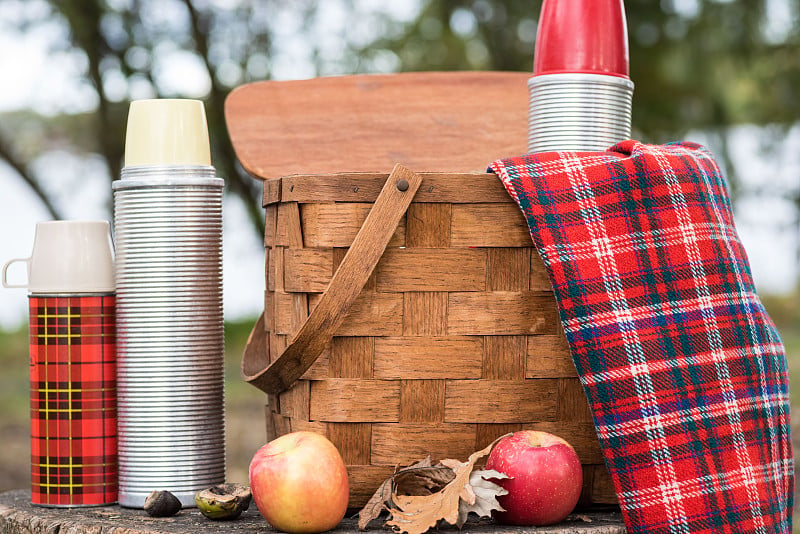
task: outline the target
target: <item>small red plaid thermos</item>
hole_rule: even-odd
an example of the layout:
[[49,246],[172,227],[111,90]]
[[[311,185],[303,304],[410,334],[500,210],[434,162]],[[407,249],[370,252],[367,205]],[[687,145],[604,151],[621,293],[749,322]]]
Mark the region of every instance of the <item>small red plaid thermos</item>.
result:
[[[114,256],[109,223],[105,221],[52,221],[37,223],[32,255],[28,258],[12,260],[3,266],[2,280],[4,287],[23,287],[29,290],[30,377],[31,393],[31,500],[34,505],[58,507],[96,506],[116,503],[118,493],[116,387],[116,358]],[[20,285],[8,284],[8,269],[16,261],[27,265],[27,284]]]

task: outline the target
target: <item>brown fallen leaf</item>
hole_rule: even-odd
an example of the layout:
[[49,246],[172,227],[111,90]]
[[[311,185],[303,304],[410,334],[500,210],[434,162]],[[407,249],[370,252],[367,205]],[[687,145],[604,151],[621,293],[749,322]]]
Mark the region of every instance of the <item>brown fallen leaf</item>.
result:
[[[461,526],[463,522],[459,524],[459,516],[460,504],[462,500],[468,504],[467,516],[470,510],[475,511],[484,507],[485,502],[473,509],[479,499],[470,483],[470,478],[476,461],[490,452],[497,440],[485,448],[472,454],[466,462],[450,459],[442,460],[441,464],[451,469],[456,476],[439,491],[430,495],[421,496],[413,495],[398,495],[397,491],[393,492],[391,498],[397,509],[390,509],[393,518],[386,523],[397,531],[409,534],[422,534],[432,527],[436,526],[439,521],[444,521],[450,524]],[[485,495],[482,500],[486,500]]]
[[394,485],[394,492],[400,495],[420,496],[429,495],[439,491],[456,476],[451,468],[439,465],[441,466],[436,466],[413,468],[405,469],[397,472],[392,478]]
[[359,530],[365,530],[370,522],[379,517],[383,510],[387,509],[386,502],[391,499],[392,489],[392,479],[388,477],[381,485],[366,504],[359,512],[358,526]]
[[510,477],[495,470],[477,470],[470,473],[469,486],[474,497],[469,500],[461,500],[459,504],[459,512],[457,525],[460,529],[468,518],[469,513],[473,512],[482,517],[490,517],[493,510],[505,511],[496,499],[497,496],[505,495],[509,492],[497,484],[487,479],[508,479]]
[[428,457],[409,466],[396,471],[392,477],[386,479],[376,491],[364,507],[359,512],[359,517],[358,526],[360,530],[365,530],[371,521],[378,518],[383,511],[388,509],[387,504],[391,502],[391,497],[393,490],[394,478],[406,472],[421,469],[430,468],[432,463],[429,455]]

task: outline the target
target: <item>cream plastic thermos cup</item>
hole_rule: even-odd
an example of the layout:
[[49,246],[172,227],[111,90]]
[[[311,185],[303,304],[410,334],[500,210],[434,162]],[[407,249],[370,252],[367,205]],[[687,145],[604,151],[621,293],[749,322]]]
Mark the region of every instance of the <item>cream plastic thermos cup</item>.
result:
[[[117,501],[116,354],[114,254],[108,221],[52,221],[37,223],[31,257],[8,261],[2,268],[2,286],[29,289],[31,440],[31,502],[36,505],[55,507],[75,507],[111,504]],[[8,283],[8,269],[15,263],[25,264],[27,280],[24,284]]]
[[120,179],[114,182],[118,339],[120,505],[141,509],[148,494],[156,489],[172,491],[184,506],[194,506],[194,493],[225,480],[223,361],[222,258],[222,180],[211,165],[208,134],[204,106],[199,100],[139,100],[131,103],[128,118],[124,166]]
[[[113,248],[111,243],[110,226],[107,221],[48,221],[37,223],[35,233],[32,253],[30,257],[10,260],[4,266],[2,272],[3,286],[9,288],[27,288],[31,294],[52,293],[113,293],[115,289]],[[27,273],[27,282],[23,284],[12,284],[7,281],[8,270],[15,263],[25,263]]]

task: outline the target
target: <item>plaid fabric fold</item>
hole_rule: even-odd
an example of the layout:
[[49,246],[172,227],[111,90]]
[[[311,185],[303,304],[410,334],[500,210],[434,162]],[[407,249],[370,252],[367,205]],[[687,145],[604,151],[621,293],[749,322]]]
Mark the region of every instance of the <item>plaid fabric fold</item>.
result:
[[562,324],[591,409],[600,444],[614,484],[629,533],[790,533],[793,498],[793,463],[790,433],[787,364],[783,343],[754,290],[749,264],[735,228],[724,178],[709,151],[694,143],[658,146],[626,141],[604,152],[549,152],[496,161],[491,166],[527,217],[532,238],[547,267],[559,305]]

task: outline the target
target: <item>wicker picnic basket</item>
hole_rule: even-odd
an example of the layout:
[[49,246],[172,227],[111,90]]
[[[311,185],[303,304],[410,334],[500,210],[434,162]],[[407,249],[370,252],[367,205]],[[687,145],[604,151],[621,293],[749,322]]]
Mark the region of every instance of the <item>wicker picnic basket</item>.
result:
[[265,312],[253,331],[241,366],[244,378],[267,393],[267,439],[296,430],[312,430],[326,435],[339,449],[348,467],[351,486],[350,507],[360,507],[397,467],[426,457],[463,459],[505,433],[523,429],[540,429],[560,435],[572,442],[584,466],[583,504],[616,502],[585,399],[559,321],[557,307],[545,268],[531,241],[524,218],[495,175],[482,172],[418,172],[399,165],[390,173],[321,173],[272,177],[264,183],[266,270]]

